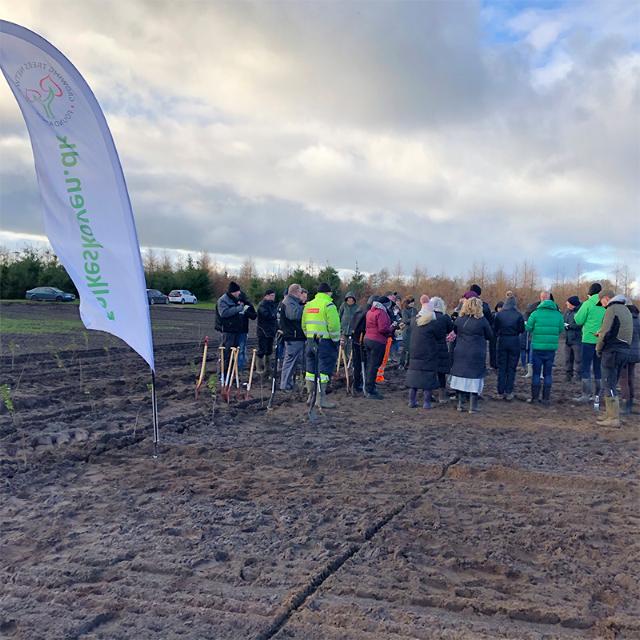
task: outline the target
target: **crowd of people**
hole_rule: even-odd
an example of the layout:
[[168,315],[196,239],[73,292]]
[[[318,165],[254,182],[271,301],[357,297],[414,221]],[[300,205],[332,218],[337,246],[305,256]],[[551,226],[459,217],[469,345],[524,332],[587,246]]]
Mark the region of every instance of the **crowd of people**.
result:
[[624,297],[593,282],[583,301],[577,294],[566,299],[563,312],[549,290],[540,292],[539,299],[521,312],[517,298],[510,290],[491,312],[478,284],[472,284],[449,315],[443,298],[424,294],[418,300],[410,296],[403,300],[394,292],[371,296],[361,305],[351,291],[337,309],[329,284],[319,283],[315,297],[308,301],[308,292],[296,283],[291,284],[278,305],[275,290],[267,289],[256,310],[238,284],[230,281],[227,291],[217,301],[216,326],[221,331],[225,362],[233,346],[239,349],[238,365],[243,368],[247,363],[246,348],[250,320],[257,320],[257,374],[278,376],[280,391],[293,392],[296,376],[303,370],[308,403],[315,402],[323,409],[335,406],[326,396],[341,352],[352,376],[353,391],[373,400],[384,399],[378,388],[387,362],[394,362],[405,371],[409,407],[419,407],[418,394],[422,392],[421,407],[428,410],[435,404],[446,404],[454,395],[458,411],[477,412],[485,387],[487,364],[497,371],[497,399],[512,402],[519,363],[524,369],[523,377],[530,380],[529,403],[551,404],[554,365],[559,345],[564,342],[566,381],[580,377],[580,391],[573,401],[578,404],[592,402],[597,408],[602,397],[606,410],[599,422],[605,426],[620,426],[620,415],[633,413],[635,393],[635,366],[640,360],[640,322],[638,308]]

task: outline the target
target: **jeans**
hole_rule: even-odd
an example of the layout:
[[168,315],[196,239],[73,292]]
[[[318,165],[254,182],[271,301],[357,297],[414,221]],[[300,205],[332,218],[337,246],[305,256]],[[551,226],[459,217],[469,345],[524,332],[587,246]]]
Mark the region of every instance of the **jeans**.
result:
[[499,395],[508,394],[513,393],[519,354],[520,354],[520,340],[518,336],[504,336],[497,339],[497,363],[498,373],[497,390]]
[[532,353],[533,356],[532,361],[533,368],[532,383],[533,386],[540,384],[541,370],[545,386],[551,386],[552,382],[552,371],[556,352],[552,350],[533,350]]
[[596,344],[582,343],[582,351],[581,378],[584,380],[591,380],[591,370],[593,366],[593,378],[598,381],[602,378],[601,369],[601,358],[596,354],[595,345]]
[[286,341],[284,344],[284,355],[283,359],[280,386],[280,390],[293,390],[293,380],[296,370],[302,365],[304,352],[305,342],[301,341]]
[[573,378],[574,368],[576,373],[581,372],[582,354],[582,344],[565,344],[565,362],[566,376],[569,381]]
[[377,371],[383,360],[386,348],[386,344],[371,340],[365,338],[367,364],[365,384],[365,390],[370,394],[375,392]]
[[247,345],[248,333],[241,333],[237,336],[239,336],[238,343],[239,352],[238,357],[238,366],[239,370],[243,370],[246,368],[247,360],[246,349]]

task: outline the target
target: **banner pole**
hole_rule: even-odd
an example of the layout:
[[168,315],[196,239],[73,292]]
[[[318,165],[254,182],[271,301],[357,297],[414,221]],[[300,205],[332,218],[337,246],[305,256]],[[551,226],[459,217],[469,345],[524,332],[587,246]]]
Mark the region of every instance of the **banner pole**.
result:
[[153,442],[154,448],[153,457],[155,460],[158,456],[159,431],[158,418],[155,373],[152,369],[151,374],[152,380],[151,385],[152,405],[153,427]]

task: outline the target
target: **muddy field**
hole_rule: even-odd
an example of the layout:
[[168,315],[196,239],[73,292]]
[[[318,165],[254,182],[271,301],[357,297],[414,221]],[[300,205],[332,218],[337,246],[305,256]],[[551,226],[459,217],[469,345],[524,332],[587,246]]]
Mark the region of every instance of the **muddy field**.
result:
[[347,397],[340,384],[332,395],[340,405],[310,425],[299,396],[278,397],[274,410],[266,411],[266,385],[253,388],[253,401],[215,407],[207,389],[196,402],[193,392],[204,335],[212,329],[212,311],[153,307],[162,445],[158,459],[152,457],[148,370],[137,356],[113,338],[81,330],[75,306],[6,304],[0,308],[3,323],[0,382],[9,386],[13,413],[3,404],[0,420],[0,639],[159,639],[469,639],[640,638],[638,446],[639,415],[626,420],[622,429],[598,429],[592,410],[565,402],[577,389],[565,383],[556,384],[551,409],[527,406],[525,380],[518,379],[519,399],[510,404],[489,399],[496,380],[491,373],[480,415],[458,414],[451,404],[428,411],[407,409],[401,372],[391,371],[384,386],[385,403]]

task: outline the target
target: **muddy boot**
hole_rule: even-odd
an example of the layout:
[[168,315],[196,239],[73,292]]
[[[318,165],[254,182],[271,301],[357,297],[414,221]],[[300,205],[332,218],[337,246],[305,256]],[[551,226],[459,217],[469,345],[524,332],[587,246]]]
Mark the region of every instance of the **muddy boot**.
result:
[[263,355],[262,357],[258,356],[256,358],[256,366],[255,370],[256,374],[261,375],[265,374],[265,358]]
[[417,408],[417,389],[415,388],[410,388],[409,393],[409,402],[408,404],[409,408]]
[[574,398],[573,397],[573,402],[580,403],[588,403],[591,399],[591,383],[590,379],[582,379],[582,390],[580,395]]
[[478,394],[472,393],[470,393],[469,396],[470,400],[469,404],[469,408],[468,412],[471,414],[476,413],[479,411],[478,402]]
[[527,378],[531,378],[533,374],[533,365],[530,363],[531,364],[527,364],[527,369],[525,375],[522,377]]
[[539,401],[540,389],[541,388],[539,383],[537,384],[533,384],[532,382],[531,389],[531,398],[526,401],[529,403],[536,403]]
[[431,406],[432,394],[430,390],[424,390],[423,395],[423,403],[422,408],[425,409],[431,409]]
[[462,392],[458,391],[457,390],[456,396],[457,394],[457,411],[462,412],[464,409],[464,397]]
[[314,386],[315,382],[312,380],[305,380],[306,384],[307,398],[306,403],[309,407],[310,406],[312,399],[314,390]]
[[604,417],[597,420],[598,426],[611,427],[620,427],[620,410],[619,397],[607,397],[605,400],[606,413]]
[[550,399],[551,389],[551,385],[545,385],[543,386],[542,395],[542,403],[543,405],[548,407],[551,403]]
[[444,388],[440,388],[439,390],[438,403],[441,404],[447,404],[449,400],[449,396],[446,387]]
[[336,404],[331,402],[327,400],[327,383],[320,383],[319,395],[316,404],[318,406],[322,409],[328,409],[335,408]]

